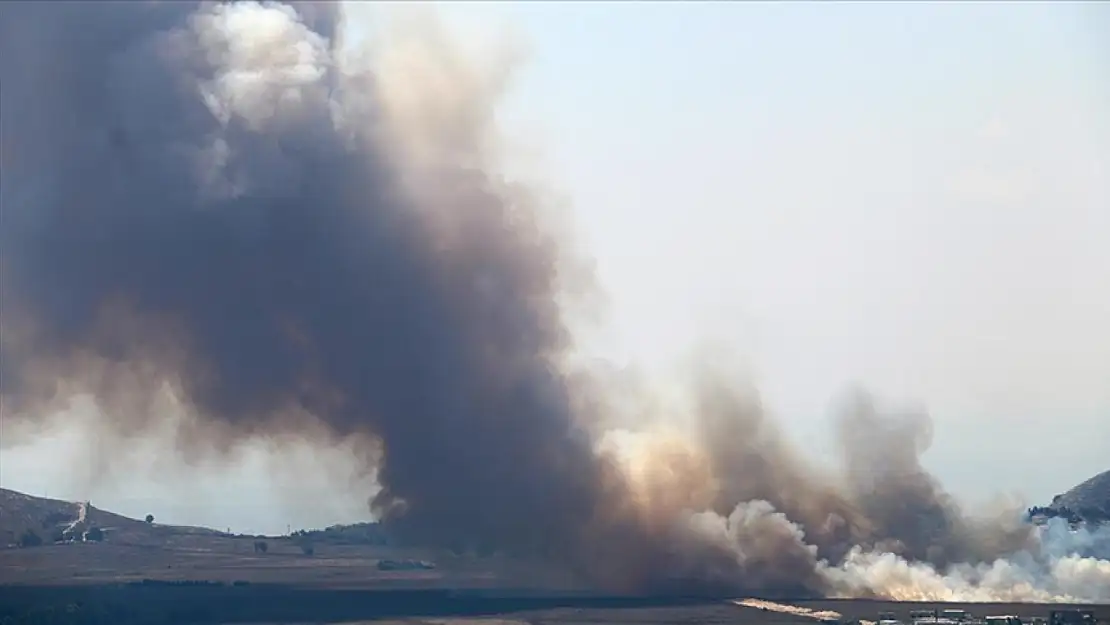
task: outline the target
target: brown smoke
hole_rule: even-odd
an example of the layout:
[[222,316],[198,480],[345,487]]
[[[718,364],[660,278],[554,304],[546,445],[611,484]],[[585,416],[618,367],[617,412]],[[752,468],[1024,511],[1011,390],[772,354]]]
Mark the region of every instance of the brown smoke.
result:
[[647,436],[648,462],[635,463],[601,447],[598,432],[610,400],[596,379],[567,365],[572,345],[561,305],[590,292],[592,282],[548,228],[541,196],[503,177],[498,167],[493,111],[499,81],[459,62],[436,33],[390,42],[366,63],[342,61],[335,47],[341,12],[327,4],[214,4],[179,1],[138,3],[0,3],[0,68],[3,147],[0,240],[0,381],[5,419],[38,420],[82,391],[95,396],[117,436],[142,434],[165,420],[155,401],[167,388],[195,417],[178,431],[177,442],[185,457],[227,453],[249,437],[300,434],[316,441],[361,440],[382,488],[372,509],[408,540],[441,547],[494,549],[568,568],[598,586],[622,590],[825,591],[819,560],[840,561],[853,547],[880,548],[939,564],[994,557],[1020,545],[1027,536],[1020,530],[987,544],[917,461],[928,442],[926,418],[887,419],[864,400],[846,408],[840,428],[847,470],[843,479],[821,475],[790,446],[756,401],[711,372],[697,377],[696,437]]

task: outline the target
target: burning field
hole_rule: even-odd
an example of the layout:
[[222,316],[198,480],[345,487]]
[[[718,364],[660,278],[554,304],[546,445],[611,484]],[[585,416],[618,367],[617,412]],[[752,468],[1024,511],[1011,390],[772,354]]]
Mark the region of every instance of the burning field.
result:
[[[168,434],[186,461],[231,457],[244,442],[262,437],[352,448],[352,460],[379,485],[369,505],[398,538],[432,548],[489,550],[542,564],[610,592],[815,596],[967,601],[1110,601],[1110,558],[1096,532],[1027,526],[1016,510],[985,517],[965,513],[918,461],[933,433],[927,414],[886,411],[862,392],[843,404],[836,426],[842,464],[835,476],[816,468],[788,442],[755,395],[709,364],[690,372],[689,427],[677,431],[653,411],[617,420],[616,406],[631,393],[654,406],[651,389],[614,388],[604,374],[576,359],[569,316],[588,308],[598,292],[587,258],[580,257],[543,192],[505,176],[493,109],[503,85],[503,68],[469,64],[431,20],[387,31],[361,54],[342,53],[343,14],[334,3],[118,2],[0,4],[3,223],[0,227],[0,377],[5,426],[36,434],[67,425],[52,417],[76,395],[92,396],[104,416],[96,435],[106,462],[132,438]],[[630,445],[611,445],[617,421]]]

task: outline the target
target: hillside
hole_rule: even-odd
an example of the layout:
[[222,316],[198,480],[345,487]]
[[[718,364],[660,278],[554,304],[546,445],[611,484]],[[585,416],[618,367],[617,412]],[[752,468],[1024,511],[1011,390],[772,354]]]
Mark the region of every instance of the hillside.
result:
[[1079,484],[1065,493],[1054,497],[1051,507],[1060,510],[1068,510],[1073,511],[1085,520],[1097,522],[1105,522],[1110,521],[1110,470],[1101,473]]
[[1064,493],[1055,496],[1050,505],[1030,508],[1028,512],[1031,518],[1061,517],[1074,524],[1084,521],[1090,523],[1110,523],[1110,469],[1092,477]]
[[[77,538],[85,529],[98,528],[113,540],[136,544],[158,544],[169,534],[195,533],[217,534],[214,530],[153,524],[109,512],[81,503],[32,496],[8,489],[0,488],[0,548],[17,544],[25,532],[32,531],[46,542],[52,542],[65,534],[75,534]],[[81,507],[85,507],[84,520],[81,519]]]
[[[418,589],[441,586],[448,575],[453,588],[494,588],[524,580],[547,580],[533,567],[498,558],[478,559],[389,544],[377,523],[363,523],[312,531],[299,531],[291,536],[258,536],[232,535],[211,529],[150,523],[105,511],[88,504],[36,497],[0,488],[0,589],[5,585],[93,586],[119,583],[160,586],[216,584],[220,588],[253,584],[282,584],[379,589]],[[20,541],[26,532],[34,532],[39,541]],[[89,536],[92,527],[100,530],[99,536]]]

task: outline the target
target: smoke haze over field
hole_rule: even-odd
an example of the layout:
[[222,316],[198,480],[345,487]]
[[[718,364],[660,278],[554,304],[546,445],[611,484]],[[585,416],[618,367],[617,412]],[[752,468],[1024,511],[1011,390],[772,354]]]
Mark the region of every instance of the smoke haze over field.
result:
[[[370,508],[407,539],[435,546],[498,549],[567,569],[598,587],[620,590],[669,590],[690,585],[702,590],[894,596],[898,598],[1109,598],[1110,566],[1104,538],[1083,536],[1088,553],[1074,553],[1069,532],[1040,535],[1008,513],[986,520],[965,515],[918,461],[931,442],[931,422],[924,413],[884,410],[862,392],[847,398],[837,423],[844,473],[833,478],[816,469],[786,439],[753,394],[710,367],[693,375],[692,432],[666,433],[645,416],[624,434],[634,445],[608,446],[612,397],[595,375],[574,365],[568,314],[597,295],[585,259],[574,256],[542,194],[503,176],[493,110],[506,72],[467,65],[432,22],[390,34],[362,58],[339,54],[340,13],[335,4],[156,3],[0,4],[2,179],[0,338],[4,418],[44,429],[59,425],[44,419],[79,394],[92,394],[105,416],[101,440],[125,447],[129,439],[171,430],[186,459],[222,457],[256,436],[344,448],[379,485]],[[189,415],[168,424],[167,406]]]

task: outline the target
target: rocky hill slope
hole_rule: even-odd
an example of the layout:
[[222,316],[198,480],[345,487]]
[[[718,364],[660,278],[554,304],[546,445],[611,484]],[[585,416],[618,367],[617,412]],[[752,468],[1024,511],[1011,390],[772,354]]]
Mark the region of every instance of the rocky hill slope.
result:
[[1065,493],[1057,496],[1053,499],[1052,507],[1060,509],[1067,509],[1073,511],[1088,521],[1110,521],[1110,470],[1101,473],[1081,483]]
[[1074,523],[1081,521],[1092,523],[1110,523],[1110,469],[1092,477],[1064,493],[1055,496],[1050,505],[1030,509],[1030,516],[1053,517],[1063,517]]

